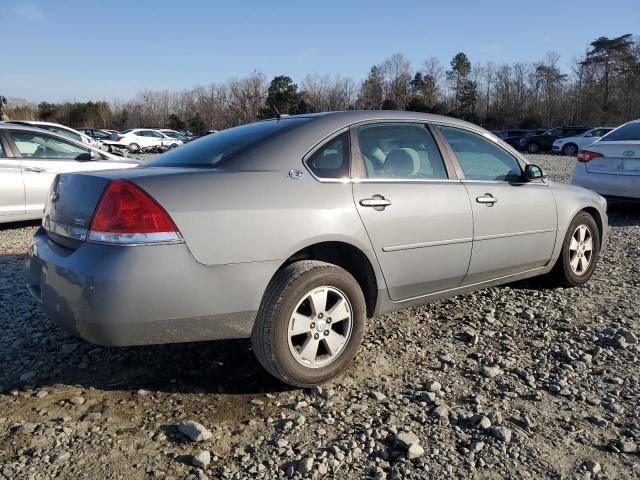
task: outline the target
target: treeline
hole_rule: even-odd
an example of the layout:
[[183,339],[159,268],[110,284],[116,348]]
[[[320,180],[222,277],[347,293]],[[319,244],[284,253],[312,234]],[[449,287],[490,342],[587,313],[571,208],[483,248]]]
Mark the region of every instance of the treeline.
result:
[[492,129],[548,127],[562,125],[616,125],[640,116],[640,38],[627,34],[616,38],[600,37],[592,42],[584,55],[573,60],[569,73],[560,69],[560,57],[552,52],[541,61],[498,65],[493,63],[475,64],[461,51],[446,66],[433,57],[415,69],[404,55],[397,53],[371,69],[362,83],[340,76],[307,75],[298,85],[287,75],[276,76],[269,83],[263,74],[256,71],[245,77],[180,91],[143,91],[127,102],[51,103],[8,105],[7,114],[12,119],[37,119],[57,122],[77,127],[113,128],[144,127],[187,128],[195,133],[216,130],[276,115],[354,109],[398,109],[443,114],[465,119]]

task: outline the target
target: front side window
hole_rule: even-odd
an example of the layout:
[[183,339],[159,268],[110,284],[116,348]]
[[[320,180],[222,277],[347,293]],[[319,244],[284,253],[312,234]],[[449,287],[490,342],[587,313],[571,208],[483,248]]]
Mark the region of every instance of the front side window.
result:
[[13,141],[22,157],[27,158],[56,159],[81,159],[89,156],[89,150],[68,142],[44,134],[27,131],[10,131],[9,135]]
[[347,131],[330,140],[314,152],[306,161],[307,167],[319,178],[346,178],[349,174],[349,136]]
[[521,179],[522,173],[519,163],[512,155],[493,143],[479,135],[459,128],[441,126],[440,130],[454,152],[461,166],[466,179],[470,180],[493,181],[517,181]]
[[631,140],[636,141],[640,140],[640,122],[634,122],[622,126],[612,131],[602,138],[603,141],[627,141]]
[[416,123],[387,123],[367,125],[358,128],[358,144],[364,160],[368,177],[373,178],[396,179],[448,179],[443,159],[431,134],[425,125]]
[[2,141],[0,138],[0,158],[5,158],[6,156],[2,143]]

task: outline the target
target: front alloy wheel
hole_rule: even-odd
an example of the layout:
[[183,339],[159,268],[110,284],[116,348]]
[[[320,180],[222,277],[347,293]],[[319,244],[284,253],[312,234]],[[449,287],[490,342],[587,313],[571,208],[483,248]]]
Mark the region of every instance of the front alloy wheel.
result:
[[587,225],[582,224],[576,228],[571,238],[569,247],[570,263],[572,271],[579,276],[583,275],[588,271],[593,255],[593,236],[591,231]]
[[593,216],[583,210],[576,215],[567,230],[559,257],[551,273],[552,278],[560,285],[570,287],[583,285],[590,279],[593,274],[599,256],[601,239],[598,227]]
[[265,293],[256,319],[251,338],[254,352],[261,365],[271,374],[282,381],[293,386],[309,387],[331,379],[346,369],[356,354],[363,337],[366,317],[366,306],[363,293],[358,283],[350,273],[338,266],[318,261],[300,261],[285,266],[275,274]]

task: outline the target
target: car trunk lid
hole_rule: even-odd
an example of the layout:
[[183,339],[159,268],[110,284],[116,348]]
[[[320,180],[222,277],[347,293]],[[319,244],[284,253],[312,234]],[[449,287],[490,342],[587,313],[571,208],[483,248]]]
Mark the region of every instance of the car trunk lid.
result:
[[640,175],[640,144],[637,142],[620,142],[597,143],[584,149],[605,155],[602,157],[597,157],[587,162],[586,167],[587,172],[592,173],[619,175]]
[[86,240],[93,215],[104,191],[112,180],[122,179],[132,181],[136,178],[170,173],[177,169],[159,168],[135,168],[131,169],[64,173],[55,177],[45,204],[43,220],[43,226],[51,240],[68,248],[77,248],[82,242]]

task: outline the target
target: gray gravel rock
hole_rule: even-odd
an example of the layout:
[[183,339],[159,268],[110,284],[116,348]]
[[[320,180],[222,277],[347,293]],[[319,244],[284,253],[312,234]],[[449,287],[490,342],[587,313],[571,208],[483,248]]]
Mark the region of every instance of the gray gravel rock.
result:
[[204,441],[208,440],[212,438],[212,433],[201,424],[195,421],[190,420],[188,421],[184,421],[179,423],[177,427],[180,432],[181,433],[186,436],[192,441]]
[[204,468],[206,468],[211,462],[211,455],[209,451],[202,451],[197,454],[198,455],[193,456],[192,460],[192,464],[197,467]]

